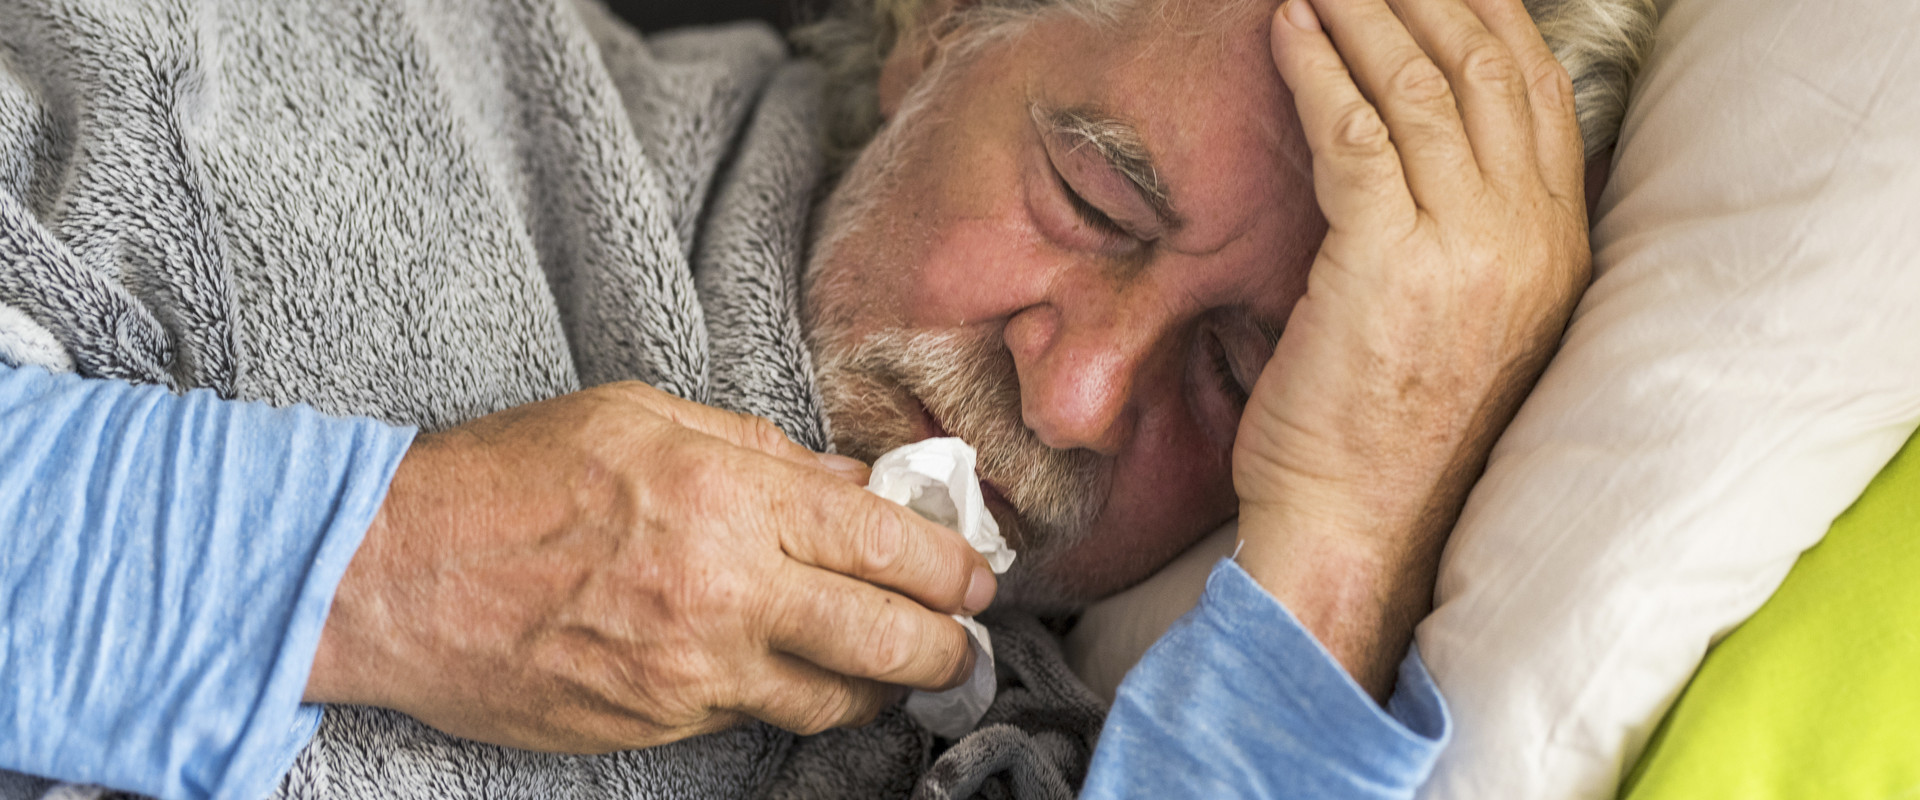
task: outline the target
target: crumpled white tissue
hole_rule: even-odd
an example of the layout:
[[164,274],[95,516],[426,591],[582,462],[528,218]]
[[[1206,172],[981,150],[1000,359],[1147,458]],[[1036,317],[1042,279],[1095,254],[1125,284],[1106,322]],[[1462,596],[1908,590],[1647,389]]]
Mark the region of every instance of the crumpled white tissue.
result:
[[[933,438],[903,446],[880,457],[873,466],[867,488],[872,493],[905,506],[929,520],[958,531],[984,557],[995,574],[1005,573],[1016,557],[1000,534],[996,521],[987,510],[976,473],[976,450],[958,438]],[[972,731],[991,704],[997,691],[991,641],[987,630],[971,618],[953,616],[968,631],[976,656],[973,673],[964,684],[943,692],[914,691],[904,703],[910,717],[942,738],[957,739]]]

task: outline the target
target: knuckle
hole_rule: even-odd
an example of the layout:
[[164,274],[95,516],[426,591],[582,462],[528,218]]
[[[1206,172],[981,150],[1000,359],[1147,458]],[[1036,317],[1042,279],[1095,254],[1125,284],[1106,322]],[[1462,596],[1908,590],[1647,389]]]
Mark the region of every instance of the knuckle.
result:
[[1533,68],[1527,82],[1536,105],[1561,111],[1570,115],[1574,108],[1575,91],[1570,73],[1557,59],[1545,58]]
[[822,733],[831,728],[830,724],[822,724],[818,715],[809,706],[810,710],[801,714],[786,722],[785,727],[791,732],[801,736],[813,736]]
[[890,509],[876,508],[869,512],[864,524],[855,534],[857,566],[862,575],[875,576],[890,574],[906,562],[906,532],[897,516]]
[[758,602],[760,582],[752,579],[738,570],[709,567],[696,572],[680,583],[685,587],[683,605],[704,616],[706,625],[713,626],[715,620],[731,619],[752,612],[764,617],[763,603]]
[[[868,628],[862,648],[864,662],[870,666],[872,675],[884,677],[901,675],[910,667],[916,649],[897,615],[880,610]],[[892,598],[888,598],[888,609],[892,603]]]
[[1339,114],[1336,119],[1334,131],[1336,144],[1347,156],[1374,156],[1384,153],[1390,144],[1388,132],[1379,114],[1372,106],[1362,102],[1354,104]]
[[676,487],[698,505],[704,507],[708,498],[716,494],[725,494],[716,490],[737,482],[740,474],[729,454],[720,448],[702,446],[696,442],[688,442],[686,446],[680,449],[674,470],[669,473],[677,476]]
[[649,722],[663,728],[676,729],[698,724],[711,712],[706,699],[713,691],[708,682],[712,674],[711,665],[690,651],[654,653],[652,657],[630,667],[624,676],[630,704]]
[[633,568],[632,579],[620,583],[629,593],[627,602],[643,604],[637,609],[678,637],[697,642],[723,628],[728,621],[744,619],[764,601],[769,593],[762,559],[738,542],[723,535],[726,530],[700,527],[674,535],[653,537]]
[[856,494],[845,492],[846,502],[852,506],[840,520],[825,520],[828,529],[851,523],[849,538],[854,548],[851,567],[859,573],[853,577],[873,578],[889,574],[907,562],[907,526],[901,518],[901,512],[884,501],[860,491]]
[[718,615],[732,613],[740,599],[735,582],[729,580],[727,573],[713,570],[702,564],[684,564],[664,576],[654,592],[654,614],[661,624],[683,638],[697,640],[698,633],[707,628]]
[[836,727],[851,716],[855,705],[851,689],[843,683],[836,683],[812,694],[812,701],[803,706],[793,721],[793,731],[803,735],[815,735]]
[[586,391],[645,405],[653,405],[661,403],[665,397],[664,393],[647,383],[635,380],[625,380],[589,389]]
[[1427,58],[1420,56],[1407,59],[1394,69],[1387,83],[1389,96],[1405,102],[1424,105],[1449,100],[1450,88],[1445,74]]
[[841,720],[839,724],[843,727],[863,727],[873,722],[878,716],[883,707],[881,703],[872,700],[865,699],[855,704]]
[[947,686],[959,686],[971,676],[974,664],[971,659],[972,645],[970,636],[957,624],[944,626],[936,650],[942,663],[949,665],[944,682]]
[[1337,85],[1351,82],[1356,79],[1347,64],[1334,54],[1327,54],[1321,57],[1317,57],[1309,63],[1308,68],[1313,83]]
[[772,453],[778,453],[790,446],[791,442],[783,430],[767,418],[755,415],[742,415],[742,441],[753,448]]
[[1517,90],[1521,84],[1520,73],[1517,64],[1510,51],[1496,40],[1488,36],[1470,45],[1462,57],[1461,73],[1469,81],[1496,86],[1510,90]]
[[658,394],[658,390],[649,384],[638,380],[622,380],[587,389],[591,392],[603,392],[625,394],[641,397],[652,397]]

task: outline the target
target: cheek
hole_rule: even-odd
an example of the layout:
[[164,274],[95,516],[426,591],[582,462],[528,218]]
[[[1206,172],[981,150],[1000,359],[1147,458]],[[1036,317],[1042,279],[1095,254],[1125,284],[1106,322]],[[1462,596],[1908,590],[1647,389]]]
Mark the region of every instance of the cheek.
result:
[[940,201],[929,202],[925,192],[903,192],[884,199],[822,269],[818,299],[833,307],[834,317],[852,321],[851,332],[861,335],[896,328],[930,330],[951,328],[988,319],[999,295],[993,289],[1006,286],[1004,281],[982,281],[983,265],[1009,265],[1018,261],[1009,246],[1019,232],[978,215],[956,216]]
[[1184,417],[1185,410],[1168,409],[1144,420],[1140,434],[1115,461],[1110,495],[1095,525],[1095,535],[1066,553],[1051,571],[1083,596],[1100,597],[1136,583],[1200,538],[1228,520],[1237,511],[1228,454]]
[[1044,294],[1049,273],[1043,252],[1036,246],[1033,230],[1013,209],[1000,209],[945,221],[917,263],[915,280],[898,288],[908,308],[909,325],[931,329],[966,326],[1001,320],[1038,301]]
[[1014,137],[1018,142],[989,148],[980,141],[947,142],[953,150],[949,159],[924,165],[930,178],[921,188],[908,235],[920,236],[913,283],[900,287],[900,296],[910,309],[910,324],[924,328],[960,327],[1004,319],[1043,298],[1061,257],[1036,226],[1031,208],[1035,189],[1028,178],[1036,170],[1032,160],[1045,154],[1030,142]]

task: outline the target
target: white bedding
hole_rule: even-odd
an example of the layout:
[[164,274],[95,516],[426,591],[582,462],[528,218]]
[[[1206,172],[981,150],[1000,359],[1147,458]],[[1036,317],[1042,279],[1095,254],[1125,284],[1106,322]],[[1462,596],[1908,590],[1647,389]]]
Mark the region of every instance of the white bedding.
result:
[[[1595,228],[1596,274],[1558,356],[1498,446],[1446,551],[1434,614],[1419,629],[1418,642],[1456,718],[1456,737],[1422,796],[1430,800],[1607,798],[1713,640],[1747,618],[1920,423],[1920,3],[1871,1],[1675,0],[1664,8],[1655,52],[1637,85]],[[1096,689],[1108,692],[1153,638],[1197,599],[1209,565],[1233,546],[1223,531],[1141,586],[1093,607],[1069,639],[1069,659]]]

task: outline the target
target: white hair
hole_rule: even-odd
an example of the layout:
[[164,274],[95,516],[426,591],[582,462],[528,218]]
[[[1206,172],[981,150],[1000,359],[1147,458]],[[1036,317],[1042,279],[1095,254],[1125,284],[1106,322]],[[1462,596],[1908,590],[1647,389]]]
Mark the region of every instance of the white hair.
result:
[[[1657,16],[1654,0],[1525,0],[1525,5],[1553,53],[1571,76],[1579,121],[1589,159],[1604,153],[1613,147],[1636,72],[1651,47]],[[833,173],[850,162],[881,125],[877,89],[881,64],[904,31],[919,23],[929,0],[837,0],[825,17],[796,31],[793,38],[800,51],[818,60],[827,71],[825,136]],[[940,24],[986,30],[1043,13],[1064,12],[1099,23],[1113,23],[1139,0],[980,0]]]

